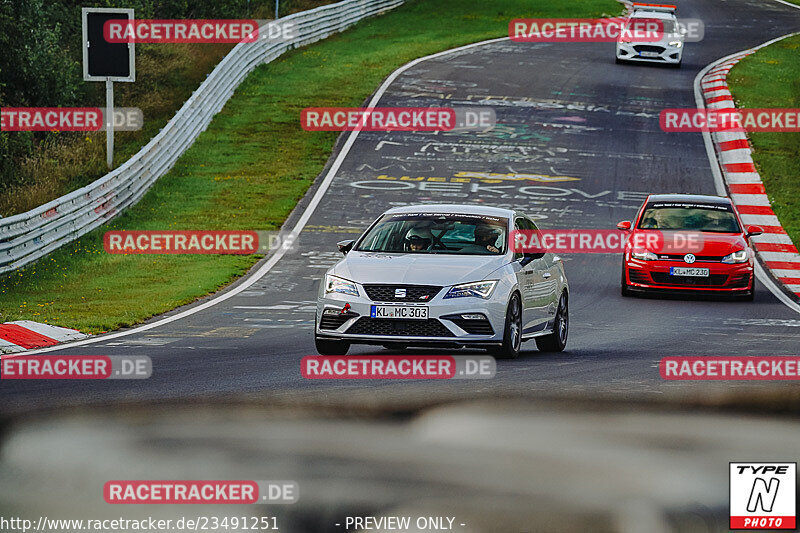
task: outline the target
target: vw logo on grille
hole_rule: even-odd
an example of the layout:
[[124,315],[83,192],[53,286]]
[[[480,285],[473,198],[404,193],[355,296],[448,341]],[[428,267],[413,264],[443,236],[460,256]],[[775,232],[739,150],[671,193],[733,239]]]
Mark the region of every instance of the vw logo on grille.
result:
[[395,289],[394,294],[395,298],[406,298],[407,294],[406,289],[402,288],[399,288]]
[[694,254],[689,253],[685,255],[683,259],[684,259],[685,263],[689,264],[693,264],[696,260],[696,258]]

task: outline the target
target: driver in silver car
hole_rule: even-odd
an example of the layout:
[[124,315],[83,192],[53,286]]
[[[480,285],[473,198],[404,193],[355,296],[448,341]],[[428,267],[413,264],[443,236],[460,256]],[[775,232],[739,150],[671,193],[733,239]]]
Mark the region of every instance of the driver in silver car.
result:
[[408,252],[409,251],[419,251],[428,250],[431,245],[433,240],[433,236],[429,229],[415,227],[408,230],[405,239]]

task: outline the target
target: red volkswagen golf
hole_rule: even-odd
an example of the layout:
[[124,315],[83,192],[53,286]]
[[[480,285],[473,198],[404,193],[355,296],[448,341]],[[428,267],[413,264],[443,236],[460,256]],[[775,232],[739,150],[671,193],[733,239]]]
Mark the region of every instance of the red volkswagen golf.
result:
[[620,222],[617,227],[630,233],[622,265],[621,294],[626,297],[636,292],[652,291],[728,293],[745,300],[752,300],[754,296],[754,254],[748,239],[764,231],[758,226],[744,227],[730,199],[716,196],[672,194],[649,195],[638,213],[633,226],[631,221]]

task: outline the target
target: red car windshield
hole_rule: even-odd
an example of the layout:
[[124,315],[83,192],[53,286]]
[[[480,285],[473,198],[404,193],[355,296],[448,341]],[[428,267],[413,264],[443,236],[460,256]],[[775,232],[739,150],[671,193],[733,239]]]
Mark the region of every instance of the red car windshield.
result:
[[742,230],[730,205],[665,203],[649,204],[645,209],[637,229],[680,230],[720,233],[738,233]]

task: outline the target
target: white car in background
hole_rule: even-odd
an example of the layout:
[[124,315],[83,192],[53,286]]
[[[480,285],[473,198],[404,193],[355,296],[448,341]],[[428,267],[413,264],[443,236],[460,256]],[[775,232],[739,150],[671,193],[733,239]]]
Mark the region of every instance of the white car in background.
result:
[[534,220],[514,210],[468,205],[418,205],[391,209],[379,217],[357,241],[341,241],[338,246],[345,257],[327,271],[320,285],[316,317],[315,338],[317,351],[323,355],[343,355],[354,344],[382,345],[390,349],[401,349],[410,346],[451,347],[482,347],[502,358],[516,358],[523,340],[535,339],[541,351],[562,351],[566,345],[569,321],[567,281],[561,259],[551,253],[515,254],[508,242],[512,230],[537,230]]
[[616,62],[638,62],[661,63],[680,67],[684,48],[685,32],[681,27],[675,15],[676,9],[675,5],[641,4],[633,3],[633,11],[627,21],[627,28],[636,23],[635,28],[642,28],[647,21],[656,21],[660,27],[659,40],[636,41],[629,35],[620,35],[616,44]]

